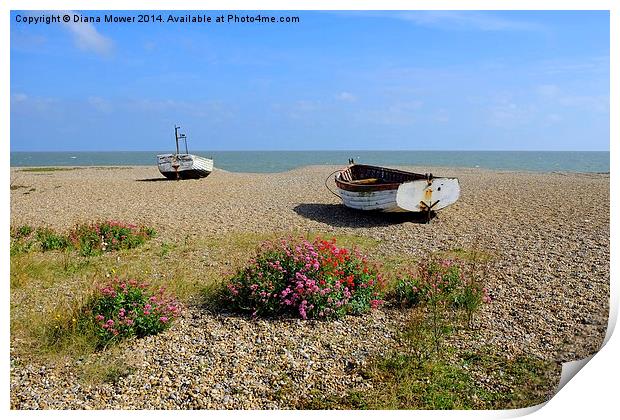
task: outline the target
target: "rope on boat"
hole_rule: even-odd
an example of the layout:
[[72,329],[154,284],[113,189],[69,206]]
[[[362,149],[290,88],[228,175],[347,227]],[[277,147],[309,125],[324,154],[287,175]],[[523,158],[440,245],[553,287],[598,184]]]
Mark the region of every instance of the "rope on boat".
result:
[[328,181],[331,177],[333,175],[342,170],[340,169],[337,170],[329,174],[327,178],[325,180],[325,187],[334,195],[340,199],[341,199],[341,196],[339,195],[331,189],[328,185]]

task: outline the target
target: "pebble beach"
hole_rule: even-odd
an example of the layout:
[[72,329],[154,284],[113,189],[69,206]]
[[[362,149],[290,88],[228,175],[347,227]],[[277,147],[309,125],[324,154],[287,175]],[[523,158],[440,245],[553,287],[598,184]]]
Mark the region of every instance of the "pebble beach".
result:
[[[470,169],[403,167],[399,169],[459,178],[462,193],[458,202],[440,212],[431,224],[424,224],[414,217],[367,214],[347,209],[323,185],[335,166],[309,166],[286,172],[267,174],[234,173],[216,169],[208,178],[198,180],[168,181],[153,167],[82,167],[64,171],[32,172],[11,168],[11,223],[67,229],[78,223],[104,218],[151,225],[166,240],[179,241],[186,237],[221,237],[231,233],[311,232],[363,236],[379,241],[378,254],[421,257],[433,251],[480,248],[493,255],[487,284],[492,302],[480,310],[476,340],[453,343],[460,347],[493,345],[508,356],[525,353],[560,363],[585,358],[600,349],[607,329],[609,307],[610,259],[610,174],[517,172]],[[289,320],[254,320],[190,308],[165,334],[134,341],[122,347],[123,357],[132,361],[135,370],[115,383],[84,387],[73,374],[77,361],[49,368],[11,354],[11,407],[17,409],[194,409],[265,409],[290,408],[311,392],[345,393],[349,388],[365,386],[355,368],[399,342],[399,327],[407,317],[406,311],[387,307],[359,317],[349,316],[334,322]]]

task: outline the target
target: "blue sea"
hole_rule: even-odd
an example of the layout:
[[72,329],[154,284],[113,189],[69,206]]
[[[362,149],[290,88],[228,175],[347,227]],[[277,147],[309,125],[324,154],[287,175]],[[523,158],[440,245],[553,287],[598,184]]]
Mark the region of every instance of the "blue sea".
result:
[[[239,172],[281,172],[308,165],[345,165],[350,157],[357,162],[385,166],[454,167],[543,172],[585,172],[608,173],[610,169],[610,152],[556,151],[212,151],[195,151],[194,154],[206,157],[213,157],[215,166],[228,171]],[[144,151],[125,151],[113,152],[10,152],[10,163],[11,167],[68,166],[123,166],[156,165],[156,154],[170,152]]]

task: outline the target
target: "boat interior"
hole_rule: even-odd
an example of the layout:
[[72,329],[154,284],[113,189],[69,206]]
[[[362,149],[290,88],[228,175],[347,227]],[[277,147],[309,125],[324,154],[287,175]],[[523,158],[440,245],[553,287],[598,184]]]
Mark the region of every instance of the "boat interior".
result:
[[350,166],[341,172],[340,173],[340,180],[355,185],[376,185],[402,183],[419,179],[425,179],[426,175],[373,166],[355,164]]

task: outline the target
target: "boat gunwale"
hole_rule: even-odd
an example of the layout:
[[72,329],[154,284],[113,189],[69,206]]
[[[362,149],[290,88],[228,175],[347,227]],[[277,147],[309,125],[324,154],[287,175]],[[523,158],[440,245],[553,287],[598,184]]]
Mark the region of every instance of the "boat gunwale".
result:
[[[426,175],[420,174],[418,173],[383,167],[371,165],[357,164],[353,164],[341,169],[335,178],[335,182],[338,188],[348,191],[357,192],[370,192],[388,190],[397,190],[402,183],[418,180],[426,179]],[[410,176],[413,175],[415,179],[408,181],[384,183],[380,184],[357,184],[343,179],[342,174],[354,167],[357,167],[369,169],[378,170],[396,173],[400,175]]]

